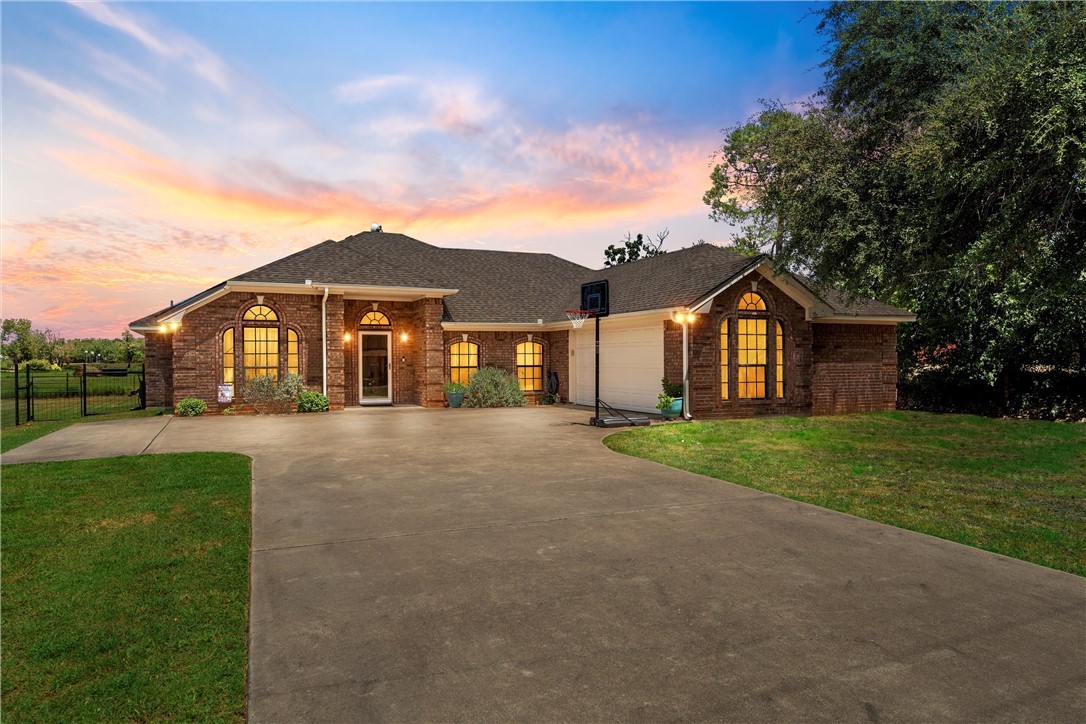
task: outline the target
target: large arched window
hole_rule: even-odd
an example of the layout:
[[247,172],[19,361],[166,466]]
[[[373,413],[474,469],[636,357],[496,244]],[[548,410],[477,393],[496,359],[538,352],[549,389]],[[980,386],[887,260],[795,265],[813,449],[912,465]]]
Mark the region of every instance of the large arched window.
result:
[[543,344],[533,341],[526,341],[516,345],[516,372],[522,390],[528,392],[541,391],[543,387]]
[[729,369],[730,365],[729,350],[729,321],[726,317],[722,322],[720,332],[720,341],[721,353],[720,357],[721,377],[721,396],[723,400],[729,399]]
[[274,310],[267,306],[259,304],[248,308],[242,318],[244,375],[246,380],[259,376],[270,376],[277,379],[279,368],[279,335],[278,318]]
[[776,363],[775,367],[776,381],[776,398],[784,398],[784,338],[782,324],[778,321],[776,323],[776,338],[775,355]]
[[738,399],[759,399],[766,398],[768,321],[764,316],[753,316],[754,313],[765,312],[766,308],[764,299],[756,293],[748,292],[743,295],[738,303],[739,316],[737,320],[737,365]]
[[226,384],[232,384],[234,381],[235,357],[234,340],[234,328],[230,327],[223,332],[222,337],[223,366],[222,371],[222,382]]
[[300,349],[298,333],[292,329],[287,329],[287,359],[286,370],[288,374],[299,374],[300,362]]
[[471,342],[461,341],[450,346],[449,364],[450,368],[450,381],[466,384],[470,381],[470,377],[479,368],[479,349],[477,344]]

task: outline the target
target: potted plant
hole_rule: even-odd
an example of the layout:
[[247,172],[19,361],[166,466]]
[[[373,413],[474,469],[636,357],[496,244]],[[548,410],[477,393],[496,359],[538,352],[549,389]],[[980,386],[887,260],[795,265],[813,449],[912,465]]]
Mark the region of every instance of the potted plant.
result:
[[442,387],[447,397],[449,407],[456,408],[461,407],[465,394],[468,388],[464,383],[454,381],[447,383]]
[[666,377],[661,379],[662,389],[662,393],[658,397],[658,401],[657,408],[661,411],[661,415],[668,420],[675,419],[681,414],[683,405],[682,394],[683,389],[681,383],[671,383]]

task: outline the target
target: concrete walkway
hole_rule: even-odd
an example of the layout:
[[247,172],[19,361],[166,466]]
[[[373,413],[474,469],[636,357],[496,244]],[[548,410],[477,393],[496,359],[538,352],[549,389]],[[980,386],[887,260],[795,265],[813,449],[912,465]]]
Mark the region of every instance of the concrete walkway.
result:
[[315,416],[135,420],[74,426],[5,454],[4,462],[70,458],[81,445],[98,456],[116,439],[115,454],[210,450],[241,451],[254,459],[250,714],[253,721],[468,720],[998,720],[1083,721],[1086,717],[1086,582],[1081,578],[612,453],[599,443],[605,432],[582,425],[589,414],[569,407],[506,410],[367,409]]

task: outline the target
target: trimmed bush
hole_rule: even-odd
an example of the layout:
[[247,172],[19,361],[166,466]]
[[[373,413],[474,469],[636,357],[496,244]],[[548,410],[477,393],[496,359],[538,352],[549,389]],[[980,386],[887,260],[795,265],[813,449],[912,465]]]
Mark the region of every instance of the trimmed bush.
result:
[[299,394],[297,405],[298,412],[304,413],[315,412],[322,412],[328,410],[329,406],[329,402],[327,397],[321,393],[313,391],[304,391]]
[[252,405],[259,414],[280,414],[294,412],[299,395],[305,391],[303,380],[296,374],[287,374],[278,380],[272,376],[259,376],[249,379],[246,383],[244,389],[244,401]]
[[63,368],[47,360],[41,359],[30,359],[19,364],[19,369],[22,370],[28,368],[32,371],[59,371]]
[[202,414],[207,410],[207,405],[202,399],[189,397],[182,400],[175,406],[175,414],[182,416],[197,416]]
[[486,367],[480,369],[472,375],[466,391],[462,406],[479,408],[486,407],[512,407],[525,405],[526,400],[516,377],[499,368]]

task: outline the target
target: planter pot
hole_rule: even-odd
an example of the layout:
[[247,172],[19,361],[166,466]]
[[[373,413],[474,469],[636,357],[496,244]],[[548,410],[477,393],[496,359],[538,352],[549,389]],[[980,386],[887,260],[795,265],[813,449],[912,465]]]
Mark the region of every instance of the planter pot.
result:
[[457,408],[461,407],[465,394],[461,392],[450,392],[446,394],[449,406],[452,408]]
[[665,420],[675,419],[681,415],[682,411],[682,398],[675,398],[670,406],[661,410],[661,414]]

